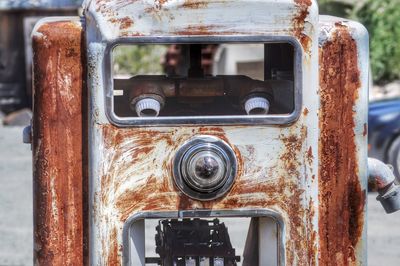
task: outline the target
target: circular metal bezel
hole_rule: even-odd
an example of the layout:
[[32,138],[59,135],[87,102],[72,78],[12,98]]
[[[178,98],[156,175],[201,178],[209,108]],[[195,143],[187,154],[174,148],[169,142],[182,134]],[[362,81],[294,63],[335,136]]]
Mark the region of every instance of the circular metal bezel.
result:
[[[184,144],[178,151],[174,158],[173,174],[175,183],[180,190],[186,195],[191,198],[203,201],[213,200],[226,194],[231,188],[234,182],[237,170],[237,162],[235,154],[232,148],[227,143],[216,137],[212,136],[197,136]],[[210,150],[219,155],[223,159],[226,164],[226,170],[225,177],[215,187],[211,188],[195,189],[193,184],[187,175],[186,171],[182,171],[184,162],[189,162],[188,159],[192,158],[194,154],[206,150]]]

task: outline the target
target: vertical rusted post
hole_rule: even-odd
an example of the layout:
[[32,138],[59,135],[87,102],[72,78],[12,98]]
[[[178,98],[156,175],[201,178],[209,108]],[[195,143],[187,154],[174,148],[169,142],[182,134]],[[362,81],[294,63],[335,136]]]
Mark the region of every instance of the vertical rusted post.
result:
[[354,109],[360,96],[362,85],[360,74],[357,41],[350,35],[350,30],[347,26],[337,23],[332,31],[332,37],[320,47],[320,87],[321,107],[320,111],[319,172],[319,234],[320,240],[319,265],[357,265],[361,259],[357,253],[362,237],[364,225],[364,209],[366,197],[366,192],[363,188],[359,171],[359,165],[360,161],[355,132],[356,121]]
[[34,175],[34,258],[36,265],[83,265],[83,217],[82,144],[83,120],[82,113],[83,75],[82,26],[79,20],[73,21],[50,21],[40,22],[33,35],[34,67],[34,104],[33,137]]

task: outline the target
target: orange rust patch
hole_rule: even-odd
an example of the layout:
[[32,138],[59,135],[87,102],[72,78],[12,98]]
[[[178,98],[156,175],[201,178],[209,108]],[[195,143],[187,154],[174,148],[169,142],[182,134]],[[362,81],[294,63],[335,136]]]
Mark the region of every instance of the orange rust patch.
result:
[[120,29],[122,30],[130,28],[134,24],[133,20],[129,17],[124,17],[119,20],[120,25]]
[[319,265],[358,265],[355,252],[361,236],[364,224],[363,212],[365,201],[365,191],[362,191],[358,174],[357,152],[354,133],[355,123],[353,108],[358,98],[358,91],[361,85],[360,80],[360,73],[358,68],[357,47],[356,42],[351,36],[347,27],[340,25],[336,25],[335,31],[332,36],[331,40],[327,41],[320,49],[320,92],[321,98],[320,125],[319,160],[320,164],[319,179],[319,226],[320,246]]
[[300,175],[298,170],[300,165],[300,161],[298,156],[300,151],[301,151],[304,141],[307,136],[307,129],[303,126],[300,133],[300,135],[296,135],[282,136],[282,140],[285,146],[284,150],[287,151],[281,154],[280,158],[284,164],[285,169],[287,169],[287,170],[290,175],[294,175],[297,177],[301,176]]
[[312,147],[310,146],[307,152],[307,153],[306,157],[309,164],[311,165],[313,161],[314,158],[312,150]]
[[115,227],[112,231],[110,238],[110,242],[108,243],[107,243],[110,247],[108,256],[107,257],[107,265],[111,265],[109,266],[116,265],[120,265],[119,260],[119,255],[118,240],[117,231]]
[[[146,157],[150,153],[162,142],[166,142],[167,146],[174,147],[177,145],[172,138],[174,133],[166,133],[162,134],[151,130],[139,130],[119,129],[112,126],[103,126],[103,137],[106,143],[106,149],[115,151],[110,159],[114,161],[125,156],[129,156],[129,161],[134,162],[139,161]],[[150,198],[155,192],[170,191],[170,183],[168,179],[163,180],[166,182],[158,183],[154,176],[149,176],[142,185],[137,187],[133,190],[126,193],[119,198],[116,203],[118,209],[122,214],[123,220],[127,218],[132,211],[136,208],[148,209],[161,208],[170,203],[167,196],[159,201],[155,199],[142,206],[146,201],[145,199]],[[107,171],[102,178],[101,183],[102,188],[101,199],[102,203],[106,205],[109,201],[109,197],[113,192],[112,187],[120,187],[125,180],[116,180],[108,173],[116,171],[112,168]],[[113,167],[118,167],[119,172],[127,171],[131,164],[110,165]],[[129,144],[131,139],[135,139],[135,147]],[[163,166],[166,170],[171,168],[169,164],[164,164]],[[135,202],[139,205],[134,204]]]
[[307,6],[307,7],[311,6],[312,2],[311,0],[296,0],[294,1],[297,5],[302,6]]
[[295,0],[295,4],[296,4],[299,11],[292,21],[293,29],[293,33],[299,40],[303,47],[305,51],[308,51],[310,47],[311,39],[311,38],[303,33],[304,29],[305,20],[307,17],[309,13],[308,8],[312,5],[312,1],[310,0]]
[[189,26],[185,29],[181,31],[177,31],[176,34],[179,35],[185,35],[189,36],[196,35],[231,35],[238,34],[238,32],[218,31],[216,30],[220,28],[218,25],[197,25],[195,26]]
[[145,36],[145,35],[139,32],[122,32],[121,35],[123,37],[136,37]]
[[155,0],[154,2],[155,6],[152,8],[147,9],[146,13],[147,12],[150,12],[150,10],[154,11],[158,11],[162,9],[163,9],[163,5],[169,1],[170,0]]
[[310,239],[310,241],[308,241],[308,258],[310,258],[310,264],[308,265],[315,265],[316,263],[316,258],[318,253],[317,244],[316,246],[317,240],[317,233],[313,228],[313,220],[315,216],[315,212],[313,200],[311,199],[310,198],[309,204],[309,208],[307,211],[308,215],[307,216],[307,231],[308,239]]
[[[121,214],[121,220],[126,220],[134,210],[141,206],[143,210],[154,210],[162,208],[166,203],[170,203],[171,201],[168,196],[161,197],[158,195],[154,195],[155,190],[158,193],[166,192],[161,189],[165,185],[157,181],[157,180],[154,176],[150,176],[143,185],[139,186],[118,198],[116,202],[116,207]],[[150,201],[146,201],[150,198],[154,199]]]
[[110,22],[114,24],[118,24],[120,30],[125,30],[130,28],[134,23],[134,22],[130,17],[126,17],[122,18],[113,17],[109,19]]
[[83,180],[82,159],[83,155],[82,142],[84,129],[82,120],[83,68],[84,53],[82,52],[83,34],[82,26],[77,22],[64,21],[60,22],[51,22],[41,25],[33,37],[33,61],[34,95],[33,136],[34,184],[34,261],[40,265],[83,265],[83,189]]
[[206,8],[208,4],[208,1],[189,0],[185,0],[182,6],[184,8],[193,9]]
[[167,2],[169,1],[167,0],[156,0],[157,3],[159,3],[157,4],[161,6]]
[[304,116],[306,116],[310,113],[309,112],[308,108],[304,108],[303,113]]
[[224,133],[224,130],[222,128],[216,127],[208,128],[210,127],[201,127],[200,129],[199,127],[199,132],[202,133],[209,133],[209,132],[221,134],[222,133]]

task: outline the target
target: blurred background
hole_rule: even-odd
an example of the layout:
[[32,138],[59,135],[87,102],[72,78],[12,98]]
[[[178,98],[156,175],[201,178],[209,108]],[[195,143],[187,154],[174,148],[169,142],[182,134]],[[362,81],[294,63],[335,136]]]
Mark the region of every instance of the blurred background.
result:
[[[32,116],[31,110],[32,82],[31,72],[32,68],[32,56],[30,34],[36,22],[42,17],[55,16],[74,16],[80,14],[80,0],[0,0],[0,265],[32,265],[32,184],[31,153],[29,145],[22,145],[22,127],[28,125]],[[370,34],[371,70],[369,120],[369,149],[370,155],[393,165],[396,173],[399,177],[400,158],[400,0],[319,0],[320,13],[343,17],[358,21],[367,27]],[[370,192],[368,212],[368,255],[369,265],[400,265],[400,218],[400,214],[386,215],[375,199],[376,195]],[[173,56],[174,47],[165,47],[160,57],[160,49],[152,51],[138,45],[116,54],[114,70],[123,76],[132,72],[147,72],[155,65],[169,67],[167,58]],[[148,59],[150,66],[138,63],[144,54],[151,55]],[[213,48],[211,47],[210,52],[212,57]]]

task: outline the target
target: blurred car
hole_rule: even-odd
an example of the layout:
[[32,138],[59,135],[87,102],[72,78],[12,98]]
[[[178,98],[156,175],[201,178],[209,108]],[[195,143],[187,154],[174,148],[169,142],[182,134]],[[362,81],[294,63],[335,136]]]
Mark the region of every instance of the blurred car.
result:
[[396,176],[400,178],[400,103],[400,98],[371,102],[369,108],[369,119],[368,117],[369,125],[368,133],[369,153],[369,157],[375,158],[383,161],[388,164],[391,164],[394,168]]

